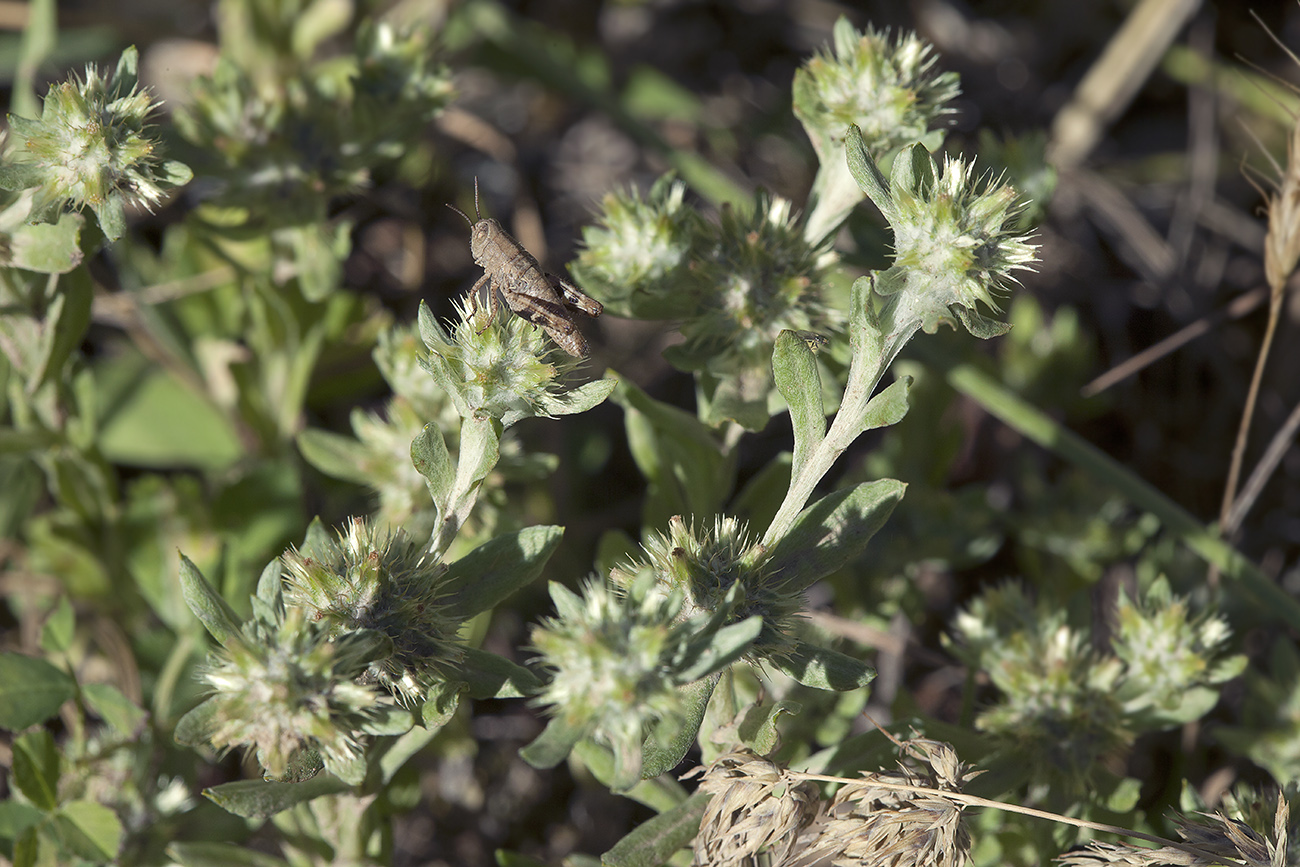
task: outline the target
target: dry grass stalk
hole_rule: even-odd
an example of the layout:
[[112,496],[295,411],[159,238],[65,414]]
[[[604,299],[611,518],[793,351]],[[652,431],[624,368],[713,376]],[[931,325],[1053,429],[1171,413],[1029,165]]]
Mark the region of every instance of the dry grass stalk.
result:
[[[1220,531],[1226,536],[1234,535],[1247,511],[1237,500],[1237,491],[1245,450],[1265,367],[1280,317],[1285,286],[1300,260],[1300,117],[1296,117],[1288,139],[1286,167],[1274,165],[1278,178],[1272,193],[1260,191],[1267,201],[1268,227],[1265,240],[1264,258],[1266,280],[1269,287],[1269,309],[1268,320],[1245,403],[1236,441],[1233,450],[1219,518]],[[1271,37],[1300,65],[1300,59],[1265,28]]]
[[816,786],[770,761],[746,752],[734,752],[721,757],[706,770],[699,789],[713,794],[705,812],[695,844],[694,865],[750,867],[784,864],[794,850],[800,833],[817,815],[819,801]]
[[1274,822],[1273,839],[1268,839],[1240,821],[1229,818],[1220,813],[1202,813],[1200,822],[1180,817],[1175,824],[1186,846],[1179,848],[1168,846],[1152,849],[1125,844],[1093,842],[1086,849],[1061,855],[1056,861],[1067,867],[1104,867],[1109,864],[1124,867],[1212,867],[1225,864],[1243,865],[1247,867],[1285,867],[1287,862],[1289,811],[1286,799],[1279,794]]

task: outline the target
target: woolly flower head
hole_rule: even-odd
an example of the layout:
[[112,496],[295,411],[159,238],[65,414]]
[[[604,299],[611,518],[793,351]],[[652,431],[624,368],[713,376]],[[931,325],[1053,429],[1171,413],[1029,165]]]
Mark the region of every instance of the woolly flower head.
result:
[[1122,591],[1117,606],[1117,627],[1114,642],[1115,655],[1125,664],[1125,683],[1120,693],[1128,712],[1154,715],[1158,718],[1194,702],[1203,704],[1206,711],[1217,702],[1220,693],[1214,686],[1240,674],[1248,660],[1242,655],[1222,656],[1232,632],[1223,618],[1211,615],[1193,615],[1186,600],[1174,597],[1162,579],[1154,585],[1140,602],[1131,600]]
[[683,619],[717,611],[738,584],[743,597],[730,619],[736,622],[756,614],[763,617],[763,627],[749,655],[755,659],[788,652],[793,646],[793,633],[803,601],[800,593],[791,591],[781,576],[770,573],[761,559],[756,562],[753,554],[755,547],[744,523],[731,516],[718,516],[711,531],[686,524],[679,515],[669,520],[669,532],[655,534],[646,542],[644,562],[615,568],[611,573],[612,580],[627,587],[644,567],[650,569],[664,592],[681,594],[685,601],[681,615]]
[[149,93],[137,87],[137,52],[133,46],[123,53],[113,74],[103,76],[93,64],[87,67],[84,78],[75,77],[50,86],[39,121],[8,115],[15,142],[22,142],[22,149],[8,155],[14,161],[0,169],[0,187],[13,190],[38,187],[31,214],[34,220],[54,220],[66,204],[78,209],[88,206],[95,214],[106,237],[114,241],[125,232],[125,206],[154,207],[168,188],[188,182],[192,172],[180,162],[160,160],[158,141],[150,136],[146,122],[155,105]]
[[560,380],[581,361],[556,352],[542,330],[533,326],[503,307],[496,316],[467,297],[457,302],[458,317],[449,335],[422,302],[419,314],[420,334],[431,353],[421,362],[425,369],[450,396],[461,417],[492,416],[505,428],[524,418],[536,416],[550,417],[582,412],[604,399],[616,383],[612,380],[597,380],[573,389],[566,388]]
[[934,68],[936,59],[930,46],[913,33],[901,32],[891,38],[889,31],[858,31],[842,16],[833,27],[833,51],[820,51],[796,73],[794,84],[794,111],[806,129],[823,164],[842,158],[844,131],[853,123],[860,127],[873,152],[886,153],[902,145],[922,139],[933,122],[952,111],[947,104],[961,92],[956,73],[937,73]]
[[393,650],[386,658],[369,663],[367,676],[383,684],[405,703],[412,704],[422,700],[430,689],[456,670],[464,655],[456,639],[461,623],[449,615],[448,599],[441,582],[446,567],[425,559],[423,548],[400,532],[388,537],[359,517],[334,539],[321,534],[306,552],[292,549],[283,556],[285,605],[303,608],[314,621],[324,623],[330,635],[343,635],[355,630],[373,630],[391,639]]
[[1115,658],[1103,658],[1091,650],[1087,636],[1065,624],[1065,613],[1032,604],[1018,585],[1011,584],[984,593],[956,617],[955,631],[961,642],[953,650],[973,665],[986,671],[1002,696],[976,720],[979,727],[1017,745],[1029,762],[1059,781],[1077,784],[1097,760],[1129,742],[1118,690],[1123,669]]
[[270,779],[291,777],[296,766],[304,764],[303,753],[317,751],[326,769],[345,779],[360,781],[364,743],[360,732],[391,699],[370,686],[357,682],[377,650],[373,634],[359,634],[334,640],[325,624],[312,621],[304,610],[290,609],[274,625],[252,620],[240,638],[216,653],[201,676],[212,691],[208,737],[215,748],[252,747]]
[[719,225],[708,240],[695,267],[703,290],[700,314],[682,325],[687,344],[675,350],[678,360],[701,365],[721,354],[710,366],[719,372],[752,367],[770,370],[772,347],[782,330],[813,331],[827,328],[826,311],[819,292],[834,258],[825,248],[808,245],[788,200],[758,192],[753,211],[746,215],[724,206]]
[[704,226],[697,212],[684,204],[685,185],[669,173],[658,179],[644,198],[635,191],[608,194],[604,199],[598,224],[584,228],[582,250],[572,268],[575,278],[589,291],[601,298],[609,311],[622,316],[644,318],[668,318],[683,315],[673,291],[683,280],[687,280],[692,251]]
[[613,749],[620,764],[639,767],[641,745],[649,727],[662,723],[672,727],[682,716],[682,701],[675,687],[680,685],[673,672],[672,657],[680,642],[674,626],[681,611],[681,596],[656,592],[651,582],[635,582],[625,592],[593,579],[584,584],[580,596],[555,583],[549,588],[558,616],[545,618],[532,632],[532,643],[541,656],[540,664],[551,671],[551,679],[536,699],[572,727],[586,732],[586,736]]
[[975,336],[985,338],[1005,333],[1009,326],[985,317],[977,308],[979,302],[997,312],[996,296],[1016,281],[1011,272],[1031,267],[1036,252],[1027,235],[1013,229],[1022,204],[1011,186],[988,177],[976,178],[972,166],[956,158],[946,157],[942,175],[927,150],[919,144],[897,155],[888,182],[868,155],[861,133],[854,128],[849,135],[849,164],[855,178],[889,222],[894,234],[894,265],[878,277],[876,293],[894,298],[882,318],[889,316],[889,331],[912,334],[918,327],[932,334],[940,323],[954,325],[958,319]]

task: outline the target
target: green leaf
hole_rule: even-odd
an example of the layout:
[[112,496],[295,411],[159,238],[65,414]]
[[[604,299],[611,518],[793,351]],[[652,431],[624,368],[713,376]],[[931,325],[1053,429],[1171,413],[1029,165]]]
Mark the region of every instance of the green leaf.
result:
[[55,809],[59,803],[58,786],[61,770],[61,758],[51,735],[44,729],[20,735],[12,744],[12,782],[35,807],[47,812]]
[[743,744],[758,755],[769,755],[778,747],[780,738],[776,723],[780,717],[787,714],[798,714],[802,708],[800,703],[785,698],[770,704],[755,704],[748,709],[739,723],[738,732]]
[[230,606],[215,590],[192,562],[182,553],[179,575],[183,598],[191,610],[215,639],[224,646],[231,641],[242,641],[238,617]]
[[171,843],[166,850],[167,855],[183,867],[288,867],[288,862],[274,856],[229,843],[219,842],[195,842],[191,843]]
[[[847,160],[850,171],[856,183],[862,189],[891,224],[896,220],[896,209],[889,183],[867,152],[860,128],[855,124],[849,127],[846,137]],[[895,164],[906,161],[901,153],[895,160]]]
[[990,339],[1001,336],[1009,332],[1013,328],[1010,324],[987,317],[974,310],[963,305],[954,304],[948,309],[954,313],[968,331],[978,339]]
[[62,704],[75,696],[75,683],[69,675],[45,661],[14,653],[0,653],[0,728],[17,731],[42,722],[54,716]]
[[679,764],[696,741],[706,708],[720,676],[716,674],[682,687],[678,691],[683,697],[685,713],[678,731],[665,743],[657,743],[651,738],[647,739],[644,747],[641,774],[641,778],[650,778],[671,770]]
[[304,539],[299,548],[300,553],[305,557],[316,560],[328,560],[335,544],[336,536],[324,524],[318,515],[310,522],[304,535]]
[[14,841],[13,852],[13,867],[36,867],[40,858],[41,840],[37,827],[30,827],[23,830]]
[[902,376],[870,400],[865,409],[863,418],[857,435],[863,432],[895,424],[902,420],[909,408],[908,395],[913,379],[909,376]]
[[16,227],[10,236],[6,265],[47,274],[66,274],[79,266],[85,257],[80,245],[80,233],[85,221],[82,215],[69,213],[61,216],[56,224],[27,224]]
[[363,465],[367,455],[365,447],[356,439],[320,429],[308,428],[298,433],[296,440],[299,451],[307,462],[327,476],[362,485],[371,486],[375,477]]
[[89,801],[73,801],[64,805],[53,818],[52,831],[63,847],[80,857],[96,863],[112,862],[117,857],[125,831],[115,813],[104,805]]
[[106,239],[111,242],[120,239],[125,232],[126,227],[125,206],[123,195],[118,192],[111,192],[100,202],[90,202],[90,208],[95,214]]
[[368,735],[379,736],[400,736],[409,731],[415,724],[415,717],[409,709],[396,705],[387,705],[374,710],[368,720],[360,726],[360,730]]
[[530,670],[492,653],[474,648],[465,648],[460,675],[468,687],[468,694],[475,699],[488,699],[521,698],[531,696],[540,690],[543,684]]
[[821,381],[814,353],[805,340],[793,331],[783,330],[777,339],[773,353],[773,369],[776,386],[789,406],[794,436],[793,473],[798,474],[802,469],[810,453],[825,436],[826,428],[825,410],[823,405]]
[[40,641],[41,648],[48,653],[63,653],[71,646],[75,627],[75,613],[68,596],[61,596],[43,626]]
[[226,468],[244,455],[244,449],[228,418],[207,399],[162,369],[147,373],[115,403],[103,420],[98,443],[106,459],[112,462],[134,466],[162,468],[194,468],[216,470]]
[[874,680],[876,675],[874,668],[862,662],[839,652],[800,641],[788,656],[774,657],[768,660],[771,665],[789,675],[801,684],[811,688],[836,691],[848,691],[866,686]]
[[37,384],[56,382],[64,377],[66,364],[73,353],[78,351],[90,324],[93,298],[93,288],[88,273],[83,269],[71,272],[58,278],[58,291],[49,308],[44,324],[42,339],[43,359]]
[[519,755],[532,767],[542,769],[554,767],[565,760],[575,745],[586,733],[584,727],[576,727],[556,716],[550,720],[544,730],[530,743],[521,749]]
[[461,697],[461,691],[458,684],[448,683],[441,683],[427,690],[426,699],[421,707],[421,722],[424,727],[431,730],[437,730],[444,726],[453,718]]
[[761,615],[754,615],[741,621],[719,629],[709,637],[707,643],[693,648],[690,661],[676,675],[684,681],[695,681],[722,670],[738,660],[751,646],[762,630],[763,622]]
[[175,742],[183,746],[196,747],[210,743],[212,734],[216,731],[217,722],[216,717],[219,707],[215,698],[208,698],[182,716],[174,729],[173,736]]
[[903,496],[907,486],[896,480],[884,479],[831,493],[806,508],[799,514],[790,530],[772,549],[767,567],[790,583],[790,592],[800,591],[842,567],[860,554],[873,535],[879,530]]
[[382,741],[374,746],[371,757],[377,764],[381,781],[386,785],[390,783],[410,758],[426,747],[438,735],[439,730],[417,726],[392,741]]
[[444,578],[446,590],[450,597],[451,618],[463,620],[494,607],[520,588],[537,579],[563,535],[563,527],[544,525],[526,528],[515,533],[498,536],[484,543],[450,565]]
[[[0,189],[11,191],[19,191],[40,185],[44,179],[44,172],[34,164],[9,162],[0,166]],[[11,115],[9,119],[12,127],[14,117]]]
[[145,722],[148,718],[147,712],[133,702],[116,687],[106,683],[86,684],[82,690],[82,696],[88,707],[92,711],[118,732],[127,737],[135,738],[140,736]]
[[668,404],[657,401],[624,379],[614,393],[613,399],[625,408],[625,426],[632,455],[649,485],[642,524],[649,527],[664,526],[672,515],[711,516],[720,511],[734,484],[734,460],[724,455],[711,430],[694,416]]
[[547,413],[556,416],[576,414],[586,411],[606,400],[618,384],[618,380],[611,378],[601,378],[584,384],[576,388],[566,390],[544,400],[543,405]]
[[276,557],[270,561],[260,574],[256,589],[256,597],[267,606],[273,609],[277,609],[282,605],[283,575],[283,565],[280,558]]
[[625,836],[601,857],[601,862],[608,867],[656,867],[667,862],[674,853],[690,844],[697,834],[711,795],[703,792],[698,792],[680,804],[646,821]]
[[303,783],[316,777],[325,767],[324,759],[319,750],[308,746],[301,746],[293,751],[289,757],[281,774],[275,775],[264,771],[263,780],[268,781],[290,783]]
[[496,465],[499,459],[499,447],[503,429],[501,422],[495,418],[471,416],[462,420],[457,478],[457,485],[463,493],[474,491]]
[[346,792],[352,787],[332,775],[320,775],[303,783],[270,782],[259,780],[247,780],[228,783],[205,789],[203,794],[219,806],[231,813],[247,818],[264,819],[297,805],[322,796]]
[[44,817],[41,811],[29,804],[7,798],[0,802],[0,841],[12,841],[17,839],[26,829],[35,827]]
[[441,515],[445,515],[456,474],[456,469],[452,462],[441,430],[434,424],[427,424],[411,444],[411,456],[415,469],[425,478],[429,492]]

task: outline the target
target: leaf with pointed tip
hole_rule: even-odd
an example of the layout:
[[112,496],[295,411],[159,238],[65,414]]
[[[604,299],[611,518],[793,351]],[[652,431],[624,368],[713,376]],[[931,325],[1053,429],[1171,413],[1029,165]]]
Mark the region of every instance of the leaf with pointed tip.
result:
[[685,714],[675,734],[664,743],[656,743],[652,737],[647,739],[644,746],[641,773],[642,778],[650,778],[669,771],[680,763],[696,741],[706,708],[721,675],[715,674],[702,680],[680,687],[678,691],[683,699]]
[[866,407],[857,435],[863,432],[895,424],[904,418],[909,408],[908,397],[913,378],[905,375],[898,379],[880,393],[871,398]]
[[799,514],[790,530],[772,549],[766,567],[783,578],[791,593],[800,592],[815,582],[841,568],[860,553],[892,512],[906,490],[904,483],[889,478],[833,492],[807,507]]
[[236,614],[230,606],[215,590],[192,562],[182,554],[179,576],[183,598],[191,610],[215,639],[224,646],[231,641],[240,641],[240,624]]
[[554,767],[566,759],[576,743],[587,733],[584,727],[576,727],[556,716],[550,720],[542,733],[519,751],[520,756],[532,767],[542,769]]
[[195,842],[185,843],[175,842],[167,845],[166,854],[183,867],[289,867],[288,862],[268,854],[254,851],[231,843],[215,842]]
[[92,801],[78,800],[63,804],[52,818],[51,827],[54,836],[64,848],[78,857],[94,863],[107,863],[116,860],[124,835],[124,829],[116,814],[106,806]]
[[43,729],[23,734],[12,742],[12,782],[28,801],[38,808],[47,812],[55,809],[59,802],[58,785],[61,774],[61,757],[51,735]]
[[298,548],[299,552],[303,557],[315,560],[324,560],[329,558],[331,550],[334,546],[334,536],[324,525],[319,516],[315,516],[307,528],[302,544]]
[[698,832],[708,803],[713,795],[698,792],[680,804],[646,821],[625,836],[600,858],[603,867],[656,867],[666,863],[673,854],[690,844]]
[[[846,135],[847,159],[850,171],[858,185],[868,196],[888,221],[892,223],[897,214],[889,183],[866,150],[865,143],[860,129],[856,124],[850,126]],[[901,154],[895,161],[895,165],[903,159]]]
[[210,743],[212,735],[217,731],[217,714],[219,706],[215,698],[208,698],[183,715],[173,731],[173,739],[182,746],[197,747]]
[[822,400],[821,381],[814,354],[806,341],[793,331],[783,330],[776,340],[773,353],[773,372],[776,386],[789,406],[794,438],[794,446],[792,472],[796,475],[800,473],[810,453],[824,437],[826,429],[825,409]]
[[449,616],[457,620],[465,620],[483,611],[490,610],[519,589],[537,579],[563,535],[564,527],[540,525],[496,537],[479,546],[448,566],[444,579],[445,592],[449,595]]
[[770,664],[789,675],[804,686],[823,690],[848,691],[866,686],[874,680],[876,675],[874,668],[862,662],[839,652],[800,641],[796,643],[795,651],[784,657],[774,657],[768,660]]
[[445,514],[456,473],[441,430],[435,424],[427,424],[412,442],[410,453],[414,467],[425,479],[430,495],[440,514]]
[[205,789],[202,793],[219,806],[231,813],[247,818],[265,819],[296,805],[319,797],[348,791],[351,787],[340,779],[330,775],[320,775],[300,784],[259,780],[245,780],[223,784]]
[[477,699],[496,699],[529,697],[539,691],[543,684],[530,670],[492,653],[474,648],[465,648],[460,674],[461,679],[466,683],[470,697]]
[[295,438],[299,451],[305,460],[318,470],[328,476],[357,484],[368,485],[373,482],[373,475],[362,465],[367,453],[363,445],[355,439],[332,432],[313,428],[309,428],[299,432]]

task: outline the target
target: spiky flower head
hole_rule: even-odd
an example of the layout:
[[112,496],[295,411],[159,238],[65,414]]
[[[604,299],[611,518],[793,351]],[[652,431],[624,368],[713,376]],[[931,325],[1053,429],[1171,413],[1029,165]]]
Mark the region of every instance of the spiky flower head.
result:
[[309,555],[294,549],[283,555],[285,604],[303,609],[314,622],[322,622],[330,635],[343,636],[354,630],[374,630],[392,641],[392,654],[369,664],[366,674],[393,692],[403,703],[413,704],[424,699],[429,689],[443,681],[457,669],[465,653],[455,639],[462,623],[450,615],[449,598],[441,580],[446,570],[441,564],[427,560],[422,547],[399,531],[389,537],[363,519],[356,518],[335,538],[323,537],[313,545]]
[[687,344],[674,350],[677,361],[700,366],[707,362],[716,373],[728,373],[756,368],[770,369],[772,348],[782,330],[818,332],[830,327],[820,291],[835,258],[826,248],[807,244],[789,201],[759,190],[752,211],[745,213],[724,206],[719,224],[701,250],[694,269],[702,291],[698,313],[681,326]]
[[11,143],[22,146],[6,156],[10,162],[0,168],[0,187],[15,190],[37,187],[31,214],[32,220],[53,222],[67,204],[76,209],[88,207],[94,212],[107,239],[116,240],[125,232],[125,210],[128,205],[153,209],[168,188],[189,182],[191,171],[181,162],[160,160],[158,139],[151,137],[147,120],[155,105],[150,93],[137,87],[137,50],[132,46],[124,51],[113,74],[102,76],[96,66],[88,65],[83,79],[76,76],[50,87],[39,121],[8,115],[14,135]]
[[797,71],[794,80],[794,112],[803,124],[823,164],[843,160],[844,132],[851,124],[860,127],[873,152],[886,153],[902,145],[922,139],[934,122],[953,111],[948,105],[960,92],[957,73],[935,71],[936,56],[929,45],[912,32],[901,31],[892,38],[889,30],[858,31],[842,16],[833,27],[833,51],[820,51]]
[[680,644],[681,595],[656,592],[652,581],[636,581],[623,591],[594,578],[583,585],[580,596],[555,583],[549,587],[558,615],[544,618],[531,634],[532,644],[541,655],[540,665],[551,672],[550,680],[535,700],[571,727],[613,750],[620,766],[631,769],[634,778],[639,776],[642,742],[652,727],[674,731],[682,716],[683,703],[677,689],[681,684],[674,658]]
[[877,278],[876,293],[891,299],[880,315],[887,333],[913,334],[918,327],[932,334],[941,322],[955,327],[958,320],[975,336],[985,338],[1005,333],[1009,326],[986,317],[977,309],[980,303],[998,312],[997,296],[1015,282],[1012,271],[1030,268],[1036,252],[1027,235],[1013,231],[1021,205],[1015,189],[997,179],[976,178],[972,164],[947,156],[942,175],[926,149],[918,144],[897,156],[888,182],[870,158],[857,131],[850,131],[849,163],[855,178],[889,222],[894,234],[894,265]]
[[1245,655],[1223,656],[1231,631],[1223,617],[1192,612],[1186,600],[1172,596],[1164,579],[1154,583],[1141,600],[1131,600],[1122,590],[1117,605],[1113,651],[1124,665],[1124,683],[1118,692],[1126,713],[1147,718],[1154,724],[1176,725],[1201,715],[1217,704],[1220,694],[1218,685],[1240,674],[1247,662]]
[[449,335],[425,304],[421,304],[419,315],[420,334],[431,354],[421,361],[423,367],[450,396],[462,418],[489,416],[498,420],[505,428],[524,418],[536,416],[550,417],[583,412],[606,398],[616,383],[612,380],[596,380],[570,390],[560,380],[581,361],[558,352],[543,332],[503,307],[496,316],[466,296],[457,303],[458,318]]
[[627,587],[644,569],[650,569],[663,592],[679,594],[685,599],[680,616],[684,619],[715,612],[725,605],[735,586],[739,585],[742,599],[731,615],[731,623],[757,614],[763,617],[763,627],[748,656],[755,660],[788,652],[793,648],[794,632],[803,603],[802,594],[790,589],[786,581],[766,568],[764,559],[753,554],[757,549],[744,523],[731,516],[717,516],[712,530],[688,525],[679,515],[670,519],[668,533],[655,533],[645,542],[643,562],[616,567],[611,572],[611,581]]
[[705,227],[698,213],[684,203],[685,185],[669,173],[658,178],[644,198],[635,190],[610,193],[604,198],[597,223],[583,229],[583,248],[570,269],[584,288],[601,299],[608,312],[621,316],[654,319],[684,316],[676,291],[683,281],[691,281],[692,248],[701,241]]
[[373,686],[357,682],[379,650],[374,633],[359,633],[334,639],[326,623],[315,621],[302,609],[287,609],[275,624],[253,619],[245,626],[243,635],[215,653],[201,676],[212,691],[208,738],[217,749],[252,747],[269,778],[287,778],[306,750],[318,752],[325,768],[346,780],[359,782],[364,772],[362,730],[392,700]]
[[977,725],[1013,745],[1036,770],[1063,785],[1080,785],[1095,762],[1131,741],[1117,688],[1121,682],[1122,666],[1116,658],[1100,656],[1091,649],[1088,636],[1068,626],[1063,611],[1031,603],[1017,584],[1010,584],[984,593],[956,617],[955,630],[960,641],[953,650],[988,674],[1001,696],[977,718]]

